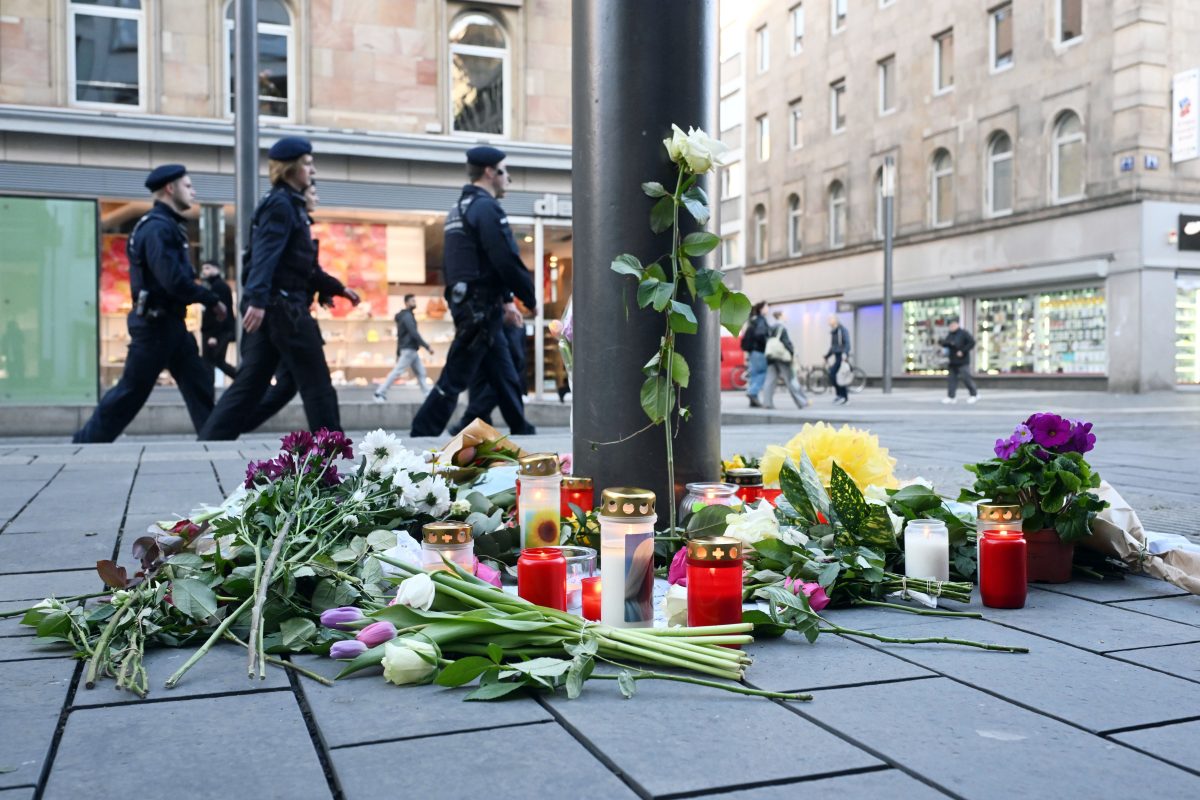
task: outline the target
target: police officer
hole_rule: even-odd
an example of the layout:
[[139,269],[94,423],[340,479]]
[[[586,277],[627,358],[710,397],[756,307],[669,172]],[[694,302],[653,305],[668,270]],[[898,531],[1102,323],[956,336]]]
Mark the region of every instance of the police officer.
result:
[[[491,415],[497,405],[497,394],[482,370],[478,370],[470,384],[468,406],[459,420],[450,425],[447,432],[452,436],[456,435],[477,418],[490,425],[492,421]],[[524,318],[514,303],[508,302],[504,304],[503,330],[517,375],[522,378],[525,374],[526,340]]]
[[499,408],[513,434],[531,434],[537,431],[524,418],[521,381],[514,367],[508,343],[502,331],[505,294],[515,295],[530,311],[536,307],[532,277],[522,262],[505,213],[497,201],[505,194],[509,180],[503,151],[486,145],[467,150],[467,172],[471,183],[464,186],[457,202],[447,216],[444,231],[444,253],[446,294],[456,331],[442,373],[413,420],[411,436],[441,436],[455,408],[459,394],[466,390],[477,371],[482,370],[496,392]]
[[328,371],[321,334],[309,310],[310,293],[317,256],[303,194],[315,178],[311,143],[303,137],[284,137],[268,150],[271,189],[253,213],[250,255],[244,258],[245,270],[242,300],[243,335],[241,364],[232,386],[224,393],[199,436],[201,440],[233,440],[242,432],[245,418],[258,404],[280,364],[287,368],[299,388],[310,429],[341,430],[337,397]]
[[131,291],[134,307],[126,319],[131,340],[123,373],[117,385],[104,395],[90,419],[72,438],[75,443],[112,442],[122,433],[144,404],[164,367],[170,372],[182,395],[193,424],[199,432],[213,409],[214,389],[212,374],[201,359],[194,336],[187,331],[184,320],[188,304],[203,303],[219,319],[224,319],[228,310],[213,292],[198,283],[188,254],[189,248],[182,212],[192,207],[196,196],[185,166],[170,164],[154,168],[143,183],[155,197],[152,209],[138,221],[127,241]]

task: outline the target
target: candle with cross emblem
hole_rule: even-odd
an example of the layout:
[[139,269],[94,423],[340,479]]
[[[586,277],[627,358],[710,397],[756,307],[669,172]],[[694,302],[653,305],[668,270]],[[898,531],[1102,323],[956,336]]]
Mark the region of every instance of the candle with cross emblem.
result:
[[654,525],[657,519],[655,511],[655,493],[641,488],[610,488],[603,491],[599,516],[601,543],[601,621],[606,625],[617,628],[636,627],[649,627],[653,625],[653,587]]
[[687,619],[689,627],[734,624],[742,622],[742,545],[739,540],[728,537],[694,538],[687,543]]
[[475,567],[472,530],[471,525],[464,522],[447,521],[424,524],[422,531],[422,566],[426,571],[451,570],[443,561],[443,556],[473,575]]

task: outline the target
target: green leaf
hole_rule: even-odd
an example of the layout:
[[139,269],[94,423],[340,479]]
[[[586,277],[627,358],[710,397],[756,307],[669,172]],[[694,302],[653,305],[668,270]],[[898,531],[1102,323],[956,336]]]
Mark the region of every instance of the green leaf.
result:
[[688,304],[677,301],[671,301],[670,322],[671,329],[677,333],[692,334],[696,333],[698,329],[698,322],[692,309]]
[[689,538],[700,536],[709,537],[723,535],[726,528],[727,517],[735,511],[731,507],[722,505],[712,505],[704,507],[699,511],[687,518],[686,527]]
[[675,204],[672,196],[665,196],[656,202],[651,211],[650,226],[654,233],[661,233],[671,228],[674,223]]
[[589,655],[575,657],[567,674],[566,685],[568,699],[575,699],[581,694],[583,686],[594,670],[594,658]]
[[690,368],[684,356],[676,351],[672,351],[671,356],[670,377],[673,382],[684,388],[688,387],[690,379]]
[[710,217],[708,205],[708,199],[704,191],[698,186],[694,186],[685,192],[682,198],[682,203],[698,224],[702,226],[706,225]]
[[177,578],[172,583],[171,601],[176,608],[185,615],[197,620],[206,620],[217,612],[217,598],[210,587],[197,580],[189,578]]
[[565,644],[564,649],[566,652],[574,657],[593,656],[597,654],[598,650],[598,642],[594,635],[586,635],[577,642]]
[[489,643],[486,649],[488,656],[494,663],[498,664],[503,660],[504,654],[503,648],[499,645],[493,642],[494,643]]
[[668,281],[663,281],[648,275],[638,284],[637,299],[639,307],[644,308],[651,305],[656,311],[662,312],[670,303],[674,288],[673,284]]
[[618,676],[618,686],[621,692],[626,699],[631,699],[637,692],[636,681],[632,674],[626,670],[622,670]]
[[507,664],[508,668],[527,675],[545,677],[557,677],[565,674],[571,666],[571,661],[564,659],[548,657],[540,657],[526,661]]
[[668,193],[661,183],[655,182],[646,182],[641,184],[641,188],[646,195],[652,197],[663,197],[668,195]]
[[644,273],[644,268],[640,261],[632,255],[628,254],[621,254],[615,258],[611,265],[611,269],[618,274],[632,275],[640,280]]
[[830,498],[833,507],[852,540],[857,539],[860,525],[866,520],[870,513],[862,493],[857,486],[844,470],[834,462],[831,467]]
[[397,542],[397,537],[396,533],[390,530],[374,530],[367,537],[367,542],[371,549],[378,550],[386,550],[396,546]]
[[695,232],[684,237],[681,247],[682,251],[688,256],[697,257],[702,256],[710,252],[720,244],[720,237],[710,232]]
[[728,292],[720,302],[720,322],[732,335],[737,336],[748,319],[751,307],[749,299],[743,294],[739,292]]
[[470,656],[457,659],[447,666],[442,668],[434,682],[438,685],[446,687],[457,687],[473,681],[489,669],[495,668],[496,664],[486,658],[475,656]]
[[280,629],[282,644],[289,649],[296,649],[308,643],[317,631],[317,626],[312,620],[300,617],[293,617],[281,622]]
[[313,613],[319,614],[331,608],[353,605],[360,595],[351,585],[330,579],[321,579],[316,586],[311,601]]
[[705,269],[697,272],[695,278],[696,290],[699,296],[706,299],[715,295],[719,298],[725,290],[723,282],[724,273],[719,270],[711,269]]
[[836,516],[831,506],[825,489],[806,451],[802,451],[797,470],[802,482],[804,490],[813,510],[824,516],[828,523],[832,524]]
[[525,681],[506,681],[486,684],[482,684],[464,697],[464,701],[484,701],[500,699],[509,695],[525,687]]
[[661,423],[665,420],[673,405],[674,394],[671,390],[670,379],[664,375],[656,375],[647,379],[641,388],[640,397],[641,406],[649,419],[656,424]]
[[808,526],[817,523],[817,516],[812,504],[808,497],[801,475],[794,463],[789,458],[781,469],[779,479],[781,488],[785,498],[802,521]]

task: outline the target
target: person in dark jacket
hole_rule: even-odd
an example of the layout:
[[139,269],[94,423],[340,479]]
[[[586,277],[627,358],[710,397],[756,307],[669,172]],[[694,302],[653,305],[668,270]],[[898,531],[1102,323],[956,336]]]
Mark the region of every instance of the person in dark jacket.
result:
[[970,352],[977,345],[972,335],[961,328],[956,318],[949,321],[949,332],[938,344],[946,349],[948,360],[948,396],[941,401],[946,404],[956,403],[957,387],[960,376],[969,393],[968,404],[974,404],[978,398],[977,388],[970,374]]
[[[460,431],[477,418],[491,426],[492,422],[491,415],[498,403],[498,395],[482,370],[477,372],[470,385],[468,406],[459,421],[450,425],[447,431],[452,436],[457,435]],[[503,332],[510,351],[514,367],[518,375],[524,380],[526,356],[525,350],[526,340],[524,317],[513,302],[505,304]]]
[[216,294],[196,282],[182,213],[192,207],[196,195],[184,165],[172,164],[160,166],[149,173],[144,184],[154,196],[154,207],[140,219],[126,242],[133,307],[126,320],[131,340],[123,372],[118,384],[103,396],[89,421],[72,437],[75,443],[112,442],[122,433],[147,400],[163,368],[168,370],[178,385],[195,429],[200,430],[213,410],[214,386],[212,371],[203,363],[193,334],[186,329],[184,320],[188,304],[201,303],[221,320],[229,311]]
[[507,217],[498,200],[504,196],[509,181],[504,152],[494,147],[478,146],[467,151],[467,173],[471,183],[464,186],[457,202],[447,215],[444,231],[444,264],[447,299],[456,330],[442,373],[412,422],[411,436],[441,436],[453,413],[460,393],[467,389],[476,372],[482,369],[497,394],[499,408],[513,434],[532,434],[537,431],[524,418],[521,381],[515,369],[503,331],[503,301],[511,293],[531,311],[537,309],[532,276],[522,262]]
[[831,332],[831,345],[825,356],[827,363],[833,359],[829,369],[830,383],[835,388],[836,396],[833,403],[848,404],[848,386],[839,385],[837,381],[837,374],[844,360],[848,360],[851,349],[849,332],[836,315],[830,315],[828,321]]
[[304,192],[315,178],[311,142],[301,137],[284,137],[268,150],[271,189],[254,211],[251,234],[251,256],[245,271],[241,302],[243,323],[242,362],[232,386],[226,390],[200,434],[200,440],[233,440],[242,432],[246,417],[261,400],[281,362],[297,383],[310,429],[341,430],[337,397],[329,374],[322,337],[310,310],[310,293],[316,267],[317,250],[311,235]]
[[422,396],[427,396],[426,372],[419,355],[419,348],[425,348],[431,356],[435,352],[420,334],[414,312],[417,304],[415,295],[407,294],[404,298],[404,308],[394,316],[397,326],[397,360],[395,365],[374,394],[375,401],[381,403],[386,401],[387,392],[405,370],[411,369],[417,380]]
[[[236,340],[236,317],[231,313],[227,313],[223,319],[218,319],[215,310],[206,308],[202,315],[201,330],[203,344],[202,351],[203,360],[209,367],[218,369],[228,377],[233,379],[236,369],[228,363],[226,356],[229,345]],[[208,262],[201,266],[201,277],[203,285],[215,294],[227,309],[233,309],[232,291],[222,276],[220,267],[216,263]]]
[[770,328],[766,318],[769,308],[767,301],[761,301],[752,307],[751,314],[741,339],[741,349],[746,352],[747,364],[747,393],[750,406],[757,408],[762,406],[759,397],[765,381],[767,368],[765,350]]

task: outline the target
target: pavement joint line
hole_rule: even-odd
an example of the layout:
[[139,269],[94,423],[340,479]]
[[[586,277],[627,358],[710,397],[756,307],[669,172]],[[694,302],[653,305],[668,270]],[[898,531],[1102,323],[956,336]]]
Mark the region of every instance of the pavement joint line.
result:
[[[187,695],[169,696],[172,690],[162,689],[168,696],[148,696],[134,700],[121,700],[109,702],[89,703],[83,703],[72,705],[70,711],[139,707],[145,705],[172,702],[182,702],[240,696],[291,691],[289,686],[277,686],[252,689],[236,690]],[[86,691],[94,692],[94,689]]]
[[129,516],[129,509],[134,490],[137,484],[137,480],[141,470],[141,458],[147,448],[143,445],[139,450],[132,477],[122,513],[117,536],[114,545],[112,559],[118,563],[120,562],[120,553],[125,531],[125,526]]
[[85,662],[80,660],[75,666],[51,741],[37,783],[33,800],[42,800],[45,790],[65,729],[78,685],[84,674]]
[[369,746],[434,738],[452,735],[496,731],[514,728],[553,724],[555,719],[543,719],[489,726],[473,727],[406,736],[401,736],[330,746],[329,751],[337,751]]
[[[1162,616],[1162,615],[1127,607],[1122,605],[1117,605],[1112,607],[1160,620],[1164,620],[1194,627],[1200,627],[1200,624]],[[1134,602],[1143,601],[1149,599],[1170,599],[1161,597],[1159,598],[1141,598],[1137,600],[1125,601],[1115,601],[1118,602]]]
[[286,670],[291,692],[297,704],[316,755],[325,776],[332,800],[345,800],[345,793],[341,786],[330,755],[330,749],[325,742],[300,681],[300,676],[293,670]]
[[0,525],[0,534],[4,534],[9,526],[22,514],[64,469],[66,465],[59,465],[59,467],[54,473],[34,494],[17,512],[7,519],[3,525]]
[[220,474],[213,460],[210,458],[207,462],[212,471],[220,493],[223,498],[228,497],[232,491],[227,492],[221,480]]
[[761,690],[802,693],[816,693],[823,691],[838,689],[854,688],[926,680],[938,677],[938,675],[931,674],[888,679],[872,680],[851,683],[827,685],[815,685],[794,689],[768,689],[764,686],[746,680],[742,681],[750,687]]
[[1186,645],[1200,644],[1200,639],[1181,642],[1174,642],[1162,644],[1128,648],[1120,648],[1111,650],[1101,651],[1100,654],[1107,656],[1113,654],[1156,649]]
[[654,800],[654,796],[634,778],[618,766],[615,761],[606,754],[578,729],[566,720],[564,716],[543,697],[535,694],[534,699],[544,710],[548,712],[561,727],[589,753],[614,774],[615,777],[628,787],[632,791],[644,800]]
[[1164,721],[1134,725],[1111,729],[1100,732],[1102,736],[1111,736],[1119,734],[1152,729],[1200,721],[1200,715],[1192,715],[1187,717]]
[[[985,617],[984,621],[1007,629],[1053,642],[1092,654],[1103,655],[1110,652],[1120,652],[1120,650],[1095,650],[1085,647],[1035,631],[1025,629],[1012,624]],[[1196,643],[1188,640],[1188,642],[1171,642],[1161,646]],[[1088,600],[1097,605],[1105,604]],[[1146,649],[1144,648],[1124,648],[1128,649]]]
[[[1160,595],[1152,597],[1147,597],[1120,599],[1104,601],[1100,601],[1106,605],[1130,603],[1137,603],[1158,600],[1191,596],[1191,593],[1181,589],[1178,594]],[[1193,623],[1183,623],[1186,624],[1195,624]],[[1149,613],[1147,612],[1138,612],[1141,613]]]
[[[73,567],[69,568],[42,570],[25,570],[17,572],[0,572],[0,578],[4,577],[45,574],[53,574],[63,572],[90,572],[94,571],[94,567]],[[19,535],[14,533],[9,535]],[[11,601],[2,601],[6,603]]]
[[684,800],[688,798],[701,798],[754,789],[797,785],[820,780],[889,771],[893,769],[884,763],[874,766],[862,767],[834,770],[791,778],[774,779],[706,789],[700,789],[654,796],[654,800]]
[[1158,755],[1152,751],[1136,745],[1118,740],[1114,740],[1113,744],[1118,744],[1128,749],[1136,752],[1148,757],[1156,759],[1185,772],[1200,776],[1200,770],[1185,765],[1175,761],[1168,760]]
[[[15,663],[44,660],[54,660],[68,657],[65,653],[64,654],[52,656],[44,655],[38,655],[19,658],[0,658],[0,664]],[[20,637],[3,637],[6,638],[22,638]]]
[[[1127,664],[1132,664],[1147,670],[1156,672],[1170,677],[1195,683],[1200,683],[1200,679],[1192,678],[1165,670],[1161,668],[1127,660],[1116,657],[1107,653],[1101,653],[1102,656],[1111,660],[1118,661]],[[1168,647],[1177,645],[1164,645],[1159,647]],[[1114,652],[1134,652],[1132,651],[1111,651]],[[1141,649],[1158,649],[1155,647]]]

